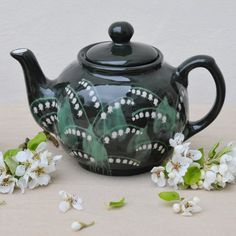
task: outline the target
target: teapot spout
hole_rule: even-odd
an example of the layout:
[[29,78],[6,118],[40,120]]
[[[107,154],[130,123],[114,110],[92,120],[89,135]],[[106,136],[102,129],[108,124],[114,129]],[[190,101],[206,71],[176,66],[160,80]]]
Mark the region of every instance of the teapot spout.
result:
[[16,59],[21,65],[24,73],[26,85],[29,101],[30,104],[33,100],[42,96],[40,89],[42,87],[47,87],[47,80],[40,67],[36,58],[31,50],[25,48],[22,48],[14,50],[10,53],[12,57]]
[[23,48],[14,50],[10,53],[12,57],[16,59],[21,65],[24,73],[27,91],[30,108],[33,116],[37,123],[45,130],[52,133],[55,133],[55,128],[57,120],[57,101],[54,92],[52,88],[53,86],[53,82],[47,79],[44,75],[38,63],[36,58],[33,53],[28,49]]

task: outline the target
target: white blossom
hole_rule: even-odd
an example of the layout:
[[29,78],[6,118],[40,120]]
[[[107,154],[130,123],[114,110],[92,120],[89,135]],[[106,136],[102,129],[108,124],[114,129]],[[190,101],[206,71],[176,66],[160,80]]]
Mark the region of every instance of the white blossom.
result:
[[222,175],[224,183],[225,182],[233,183],[235,182],[236,172],[236,156],[232,156],[228,154],[225,154],[221,157],[219,169],[219,173]]
[[151,173],[151,178],[153,182],[157,184],[158,187],[164,187],[166,184],[166,180],[164,172],[165,168],[161,166],[157,167],[153,167],[151,171],[152,175]]
[[59,193],[60,197],[61,195],[62,200],[59,205],[59,210],[64,213],[66,212],[73,207],[74,208],[78,210],[82,210],[83,209],[82,204],[82,199],[75,195],[73,195],[64,191],[61,190]]
[[173,140],[172,137],[169,141],[170,145],[173,147],[175,147],[182,144],[184,140],[184,135],[181,133],[177,133],[175,134]]
[[216,176],[218,171],[218,167],[215,165],[213,165],[209,170],[205,172],[205,174],[203,184],[204,189],[209,190],[213,189],[213,188],[212,184],[215,183],[216,179]]
[[0,193],[13,193],[17,179],[12,176],[13,175],[2,174],[0,177]]
[[201,159],[202,155],[202,153],[198,150],[189,150],[187,149],[185,153],[185,156],[193,160],[193,161],[197,161],[197,160]]
[[180,176],[184,176],[189,166],[192,162],[193,161],[189,158],[181,156],[173,156],[171,160],[167,162],[166,169],[166,170],[168,173],[172,173],[180,175]]
[[47,143],[43,142],[38,145],[38,146],[35,151],[31,151],[27,149],[22,151],[18,152],[15,158],[19,163],[19,164],[16,169],[16,176],[20,177],[17,182],[17,185],[21,190],[23,194],[26,188],[32,189],[39,186],[48,185],[51,179],[51,178],[50,174],[56,170],[56,166],[58,162],[61,158],[63,156],[59,155],[53,156],[52,153],[48,152],[46,149],[46,144]]
[[202,208],[198,205],[200,201],[201,200],[197,197],[192,197],[194,198],[190,198],[184,199],[181,203],[181,208],[183,217],[184,216],[192,216],[193,213],[197,213],[202,211]]

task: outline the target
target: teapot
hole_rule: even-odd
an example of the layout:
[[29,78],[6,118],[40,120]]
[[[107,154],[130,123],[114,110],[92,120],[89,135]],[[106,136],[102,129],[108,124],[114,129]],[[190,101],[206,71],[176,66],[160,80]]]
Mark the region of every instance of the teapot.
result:
[[[189,58],[176,68],[163,61],[163,54],[156,48],[146,44],[130,41],[134,31],[132,25],[127,22],[115,22],[108,28],[109,35],[112,40],[92,44],[81,49],[76,60],[69,65],[55,80],[49,80],[43,73],[33,53],[29,49],[21,48],[12,51],[10,55],[21,64],[24,73],[30,109],[35,120],[41,128],[57,136],[66,152],[77,159],[81,166],[90,171],[107,175],[132,175],[149,171],[154,165],[159,165],[171,155],[173,148],[169,146],[169,140],[177,132],[183,133],[187,139],[207,127],[218,115],[223,105],[225,97],[225,83],[222,73],[211,56],[200,55]],[[212,109],[200,120],[193,122],[189,121],[188,93],[187,92],[189,72],[198,67],[203,67],[209,71],[216,85],[216,98]]]

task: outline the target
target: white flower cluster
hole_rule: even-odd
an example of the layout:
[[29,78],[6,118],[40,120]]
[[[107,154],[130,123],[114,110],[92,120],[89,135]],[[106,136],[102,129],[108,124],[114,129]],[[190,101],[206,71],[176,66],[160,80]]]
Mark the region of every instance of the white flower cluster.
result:
[[172,208],[175,213],[180,213],[184,216],[192,216],[194,212],[195,213],[198,213],[202,211],[202,208],[198,205],[200,201],[201,200],[197,197],[192,197],[194,198],[188,198],[184,199],[181,201],[177,203],[174,203]]
[[236,180],[236,149],[230,144],[229,144],[218,152],[215,150],[219,147],[219,143],[215,144],[206,157],[203,150],[190,150],[190,143],[183,143],[184,139],[184,135],[180,133],[176,133],[173,139],[169,140],[170,144],[174,149],[173,155],[169,161],[163,166],[154,167],[151,171],[151,178],[153,182],[157,184],[158,187],[163,187],[168,185],[177,189],[180,188],[204,189],[208,190],[224,188],[227,183],[234,183]]
[[16,165],[14,173],[10,173],[9,166],[7,166],[2,153],[0,151],[0,193],[12,193],[15,187],[21,188],[23,194],[26,188],[33,189],[39,186],[48,185],[51,179],[51,175],[50,174],[56,170],[56,165],[60,160],[62,156],[60,155],[53,156],[46,148],[46,142],[41,142],[37,147],[35,151],[29,150],[31,149],[26,149],[19,151],[16,155],[12,157],[12,165]]
[[198,188],[203,188],[209,190],[216,188],[223,188],[225,187],[227,183],[235,183],[236,177],[236,149],[234,148],[231,152],[226,154],[222,155],[220,159],[219,164],[214,164],[209,168],[204,171],[203,169],[202,173],[203,179],[199,185]]

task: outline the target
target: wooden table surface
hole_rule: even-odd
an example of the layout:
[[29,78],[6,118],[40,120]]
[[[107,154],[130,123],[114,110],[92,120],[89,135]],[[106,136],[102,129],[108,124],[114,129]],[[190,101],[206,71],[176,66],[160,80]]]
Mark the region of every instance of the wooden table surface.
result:
[[[137,235],[182,235],[236,235],[236,185],[231,185],[221,191],[187,190],[179,192],[183,196],[200,196],[203,212],[190,218],[172,214],[172,209],[157,198],[158,191],[163,191],[152,184],[149,173],[128,177],[109,177],[91,173],[81,168],[73,158],[65,154],[63,150],[54,148],[51,144],[48,148],[55,153],[63,153],[63,158],[54,177],[53,183],[46,187],[26,191],[24,195],[17,191],[10,195],[0,194],[0,198],[5,200],[7,204],[0,207],[0,236],[51,236],[77,235],[69,228],[74,219],[87,222],[95,220],[95,225],[76,234],[83,235],[101,235],[106,236]],[[25,138],[34,136],[40,129],[36,124],[31,116],[29,109],[23,106],[0,106],[0,150],[4,151],[21,143]],[[235,140],[236,124],[236,107],[225,106],[221,113],[214,123],[198,134],[191,138],[193,147],[203,146],[207,149],[218,140],[229,141]],[[58,207],[60,200],[58,194],[59,190],[65,190],[69,192],[78,194],[84,201],[84,209],[80,211],[72,210],[65,214],[59,212]],[[123,196],[127,199],[127,204],[123,209],[109,211],[105,208],[105,203]],[[198,117],[209,109],[204,106],[196,106],[191,109],[194,117]]]

